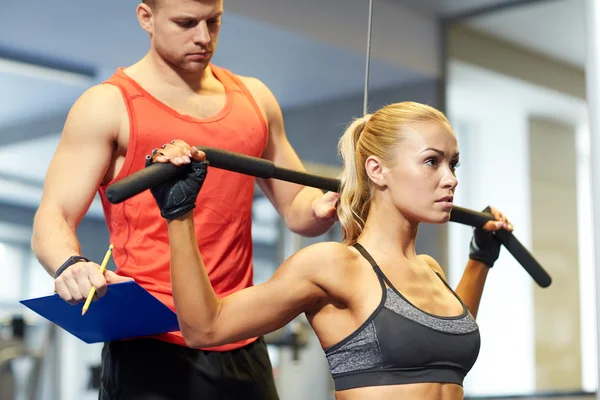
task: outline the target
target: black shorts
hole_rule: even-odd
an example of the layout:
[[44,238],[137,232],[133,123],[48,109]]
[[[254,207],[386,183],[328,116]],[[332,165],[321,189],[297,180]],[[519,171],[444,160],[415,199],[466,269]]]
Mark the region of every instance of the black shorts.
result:
[[278,400],[272,369],[265,342],[262,338],[242,348],[225,352],[211,352],[193,349],[149,338],[105,343],[102,353],[101,385],[99,400],[215,400],[236,399],[259,400]]

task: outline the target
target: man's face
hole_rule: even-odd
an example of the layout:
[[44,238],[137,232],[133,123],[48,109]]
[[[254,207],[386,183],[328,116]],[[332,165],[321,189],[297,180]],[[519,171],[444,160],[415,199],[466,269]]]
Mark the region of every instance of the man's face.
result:
[[191,73],[204,70],[208,65],[217,46],[221,23],[221,16],[223,12],[223,0],[160,0],[158,5],[152,11],[148,30],[151,36],[152,45],[156,52],[169,64],[180,70]]

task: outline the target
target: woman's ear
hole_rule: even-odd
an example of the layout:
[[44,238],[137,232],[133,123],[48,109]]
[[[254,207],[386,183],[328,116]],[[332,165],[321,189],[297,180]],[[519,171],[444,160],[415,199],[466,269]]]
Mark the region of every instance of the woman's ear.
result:
[[153,11],[151,7],[144,3],[140,3],[136,10],[136,15],[139,22],[141,26],[147,33],[152,34],[153,28]]
[[374,156],[369,156],[365,162],[365,167],[367,175],[372,182],[378,186],[382,187],[385,186],[385,176],[387,169],[383,164],[380,159]]

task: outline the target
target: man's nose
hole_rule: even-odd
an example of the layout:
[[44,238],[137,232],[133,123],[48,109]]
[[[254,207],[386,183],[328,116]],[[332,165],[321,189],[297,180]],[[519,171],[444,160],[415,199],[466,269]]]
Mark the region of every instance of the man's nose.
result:
[[206,21],[201,21],[196,27],[194,37],[194,42],[203,45],[207,45],[209,44],[211,39]]

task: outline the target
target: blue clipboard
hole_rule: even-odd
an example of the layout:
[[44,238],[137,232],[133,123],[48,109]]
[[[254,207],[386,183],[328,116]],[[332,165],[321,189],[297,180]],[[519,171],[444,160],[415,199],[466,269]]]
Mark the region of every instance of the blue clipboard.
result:
[[70,305],[56,294],[49,296],[23,300],[19,302],[41,316],[87,343],[95,343],[153,335],[179,330],[176,314],[169,308],[136,283],[132,281],[108,285],[106,294],[101,298],[91,303],[89,308],[85,315],[81,315],[83,304]]

